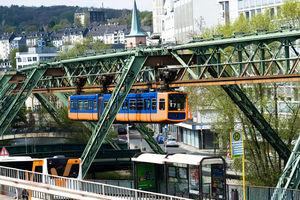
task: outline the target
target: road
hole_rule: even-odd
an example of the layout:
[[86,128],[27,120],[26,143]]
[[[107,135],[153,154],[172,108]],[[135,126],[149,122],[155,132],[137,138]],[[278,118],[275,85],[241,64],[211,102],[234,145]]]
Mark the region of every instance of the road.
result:
[[[153,152],[152,150],[146,141],[142,138],[137,130],[130,130],[130,135],[129,140],[130,144],[130,148],[133,149],[133,148],[137,149],[138,148],[143,150],[141,151]],[[166,147],[167,154],[168,153],[188,153],[189,151],[185,149],[178,147]],[[126,135],[121,135],[123,136],[119,136],[119,138],[125,141],[127,141],[127,139]],[[165,148],[164,144],[159,144],[159,145],[165,152]]]

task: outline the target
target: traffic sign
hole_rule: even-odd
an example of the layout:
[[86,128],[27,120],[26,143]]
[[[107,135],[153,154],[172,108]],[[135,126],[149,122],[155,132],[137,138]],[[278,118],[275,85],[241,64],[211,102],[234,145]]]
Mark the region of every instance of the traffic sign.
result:
[[231,146],[231,154],[233,158],[239,157],[243,157],[244,156],[243,139],[243,133],[241,132],[237,132],[237,131],[235,132],[231,132],[231,138],[230,136]]
[[0,156],[9,156],[9,154],[5,147],[3,147],[0,153]]

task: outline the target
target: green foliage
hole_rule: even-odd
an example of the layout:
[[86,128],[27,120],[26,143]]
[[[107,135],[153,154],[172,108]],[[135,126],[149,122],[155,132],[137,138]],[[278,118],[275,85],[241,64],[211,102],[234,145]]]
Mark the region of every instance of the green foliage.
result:
[[74,47],[70,50],[68,52],[62,53],[60,55],[61,58],[64,58],[77,56],[86,54],[89,50],[90,51],[96,52],[111,48],[111,46],[109,45],[107,45],[98,40],[94,42],[92,38],[93,37],[89,37],[89,38],[84,39],[82,43],[76,43]]
[[38,29],[43,27],[45,25],[50,25],[50,30],[54,23],[50,24],[50,22],[55,22],[55,24],[60,23],[63,19],[67,20],[69,24],[73,22],[73,17],[76,7],[58,6],[46,7],[40,6],[42,7],[29,7],[12,5],[11,7],[0,6],[0,23],[0,32],[10,32],[18,30],[20,31],[25,30],[28,26],[36,26]]
[[27,113],[25,104],[23,104],[23,105],[15,117],[12,121],[11,123],[11,127],[18,127],[23,126],[28,124],[26,115]]
[[34,25],[32,25],[28,27],[25,29],[26,34],[27,33],[29,33],[38,31],[38,28]]
[[10,55],[11,65],[13,69],[16,69],[16,53],[20,51],[17,49],[15,49],[11,51]]
[[90,136],[90,132],[81,122],[75,121],[72,120],[68,118],[68,108],[66,107],[62,107],[58,112],[57,114],[58,118],[61,123],[60,125],[57,125],[58,127],[67,132],[72,132],[73,134],[72,138],[69,139],[69,142],[72,143],[84,143],[88,142]]
[[[276,152],[270,145],[260,134],[240,109],[231,100],[221,87],[213,86],[215,87],[185,88],[189,95],[189,103],[193,111],[200,109],[203,114],[214,110],[217,114],[213,121],[214,129],[219,134],[219,138],[223,145],[223,149],[226,149],[226,145],[229,140],[229,133],[234,130],[238,121],[245,136],[246,176],[247,182],[258,186],[275,186],[279,178],[282,171],[282,163]],[[253,85],[241,85],[243,91],[264,117],[271,126],[278,134],[283,141],[292,149],[292,141],[296,140],[300,132],[300,105],[296,105],[288,101],[284,101],[290,110],[290,114],[283,117],[279,114],[278,104],[279,99],[285,99],[278,90],[279,84],[257,84]],[[283,26],[299,27],[300,13],[299,1],[291,0],[284,3],[281,8],[278,16],[272,16],[271,11],[267,11],[263,14],[258,14],[250,19],[246,19],[242,14],[235,22],[224,25],[220,25],[214,28],[204,30],[200,36],[204,38],[209,38],[215,35],[231,36],[232,34],[247,33],[252,33],[258,30],[266,30],[270,31],[279,29]],[[233,165],[236,170],[241,172],[241,159],[235,159]],[[232,60],[237,60],[237,55],[234,55]],[[271,48],[278,48],[275,43]],[[249,58],[244,56],[244,61]],[[228,48],[229,53],[232,49]]]

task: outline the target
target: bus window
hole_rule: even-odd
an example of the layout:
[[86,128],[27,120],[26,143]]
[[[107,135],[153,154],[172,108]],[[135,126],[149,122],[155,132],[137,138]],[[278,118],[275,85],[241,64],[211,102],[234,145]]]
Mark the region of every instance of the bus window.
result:
[[184,111],[186,106],[186,95],[182,94],[169,94],[169,111]]
[[63,158],[59,159],[47,159],[48,174],[52,174],[53,171],[57,173],[58,176],[63,176],[64,174],[66,178],[67,177],[77,178],[79,174],[79,164],[72,164],[70,171],[66,170],[66,168],[68,160],[67,158]]
[[88,110],[88,101],[86,99],[84,102],[84,110]]
[[93,104],[94,108],[94,111],[98,110],[97,109],[97,103],[95,99],[93,103],[94,105]]
[[122,106],[122,110],[128,110],[128,100],[125,100]]
[[165,99],[159,99],[159,110],[165,110]]
[[143,110],[143,99],[137,99],[137,110]]
[[136,110],[136,99],[131,99],[130,98],[129,103],[130,110]]
[[154,112],[157,108],[156,107],[156,99],[153,98],[152,101],[152,109]]
[[150,99],[144,99],[144,110],[150,110]]

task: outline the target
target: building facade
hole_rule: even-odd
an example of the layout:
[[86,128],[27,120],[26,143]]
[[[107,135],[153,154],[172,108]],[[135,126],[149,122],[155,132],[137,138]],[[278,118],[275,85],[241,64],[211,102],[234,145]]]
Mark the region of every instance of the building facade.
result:
[[10,43],[13,39],[15,37],[14,34],[4,33],[6,34],[1,35],[0,38],[0,50],[1,48],[0,55],[0,60],[5,61],[5,60],[9,60],[10,50]]
[[278,9],[278,7],[282,5],[286,0],[244,0],[238,0],[238,15],[243,14],[244,14],[246,18],[250,18],[259,13],[263,13],[268,9],[270,9],[271,15],[277,15]]
[[162,16],[163,18],[165,0],[152,0],[152,4],[153,22],[153,34],[158,35],[160,36],[162,32]]
[[28,52],[17,52],[16,55],[16,63],[17,69],[21,69],[27,66],[32,65],[35,63],[52,59],[58,56],[57,52],[55,47],[30,47],[28,50]]

